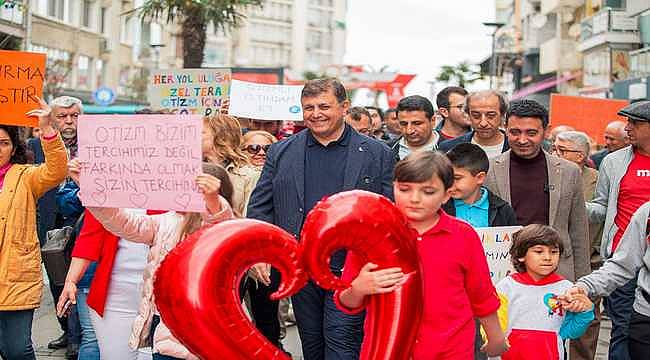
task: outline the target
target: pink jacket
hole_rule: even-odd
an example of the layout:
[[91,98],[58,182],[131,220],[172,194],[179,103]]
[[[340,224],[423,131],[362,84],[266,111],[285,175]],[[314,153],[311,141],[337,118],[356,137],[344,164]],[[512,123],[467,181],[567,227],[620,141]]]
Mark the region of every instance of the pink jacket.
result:
[[[145,243],[151,246],[148,257],[148,261],[144,271],[142,297],[137,316],[132,327],[132,332],[129,342],[129,346],[134,349],[146,346],[146,340],[149,334],[153,317],[157,312],[155,305],[153,293],[153,277],[161,262],[165,257],[179,242],[183,223],[183,215],[173,211],[157,215],[149,215],[128,213],[120,209],[110,208],[88,208],[107,230],[120,237],[137,242]],[[184,359],[198,359],[173,336],[165,324],[161,322],[155,331],[153,341],[153,351],[161,354]],[[204,216],[204,224],[211,223],[216,223],[234,218],[232,210],[226,200],[220,197],[222,209],[219,213]]]

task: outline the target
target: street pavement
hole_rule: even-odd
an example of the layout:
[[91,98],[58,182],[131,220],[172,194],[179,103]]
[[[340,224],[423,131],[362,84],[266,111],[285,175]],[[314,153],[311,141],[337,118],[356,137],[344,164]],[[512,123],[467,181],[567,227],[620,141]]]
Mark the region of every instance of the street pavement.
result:
[[[65,350],[51,350],[47,348],[47,343],[53,339],[57,338],[61,333],[59,325],[55,318],[54,307],[53,301],[48,287],[45,286],[41,307],[35,311],[32,336],[35,346],[38,360],[59,360],[64,357]],[[287,335],[283,342],[285,350],[291,353],[294,359],[299,360],[303,359],[301,350],[300,341],[298,336],[296,327],[292,326],[287,329]],[[596,359],[599,360],[606,360],[611,328],[610,320],[606,320],[601,323],[601,327]],[[117,359],[106,359],[109,360],[119,360]]]

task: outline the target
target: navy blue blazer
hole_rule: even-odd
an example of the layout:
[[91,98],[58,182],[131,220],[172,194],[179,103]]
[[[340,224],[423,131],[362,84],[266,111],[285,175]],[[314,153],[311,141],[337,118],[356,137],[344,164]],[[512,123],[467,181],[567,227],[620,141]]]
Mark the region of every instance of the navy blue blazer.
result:
[[[297,134],[274,144],[270,148],[259,180],[251,196],[248,206],[247,217],[260,220],[277,225],[286,231],[292,234],[298,239],[306,215],[304,208],[304,181],[306,141],[309,129],[305,129]],[[383,143],[379,141],[352,131],[349,146],[342,191],[357,189],[364,190],[384,195],[392,200],[393,196],[392,178],[394,163],[394,158],[389,148]]]
[[[474,134],[473,130],[465,134],[455,138],[444,141],[438,145],[438,150],[444,153],[448,152],[450,150],[457,145],[463,143],[471,143],[472,138]],[[510,149],[507,137],[504,133],[504,143],[501,153],[508,151]]]

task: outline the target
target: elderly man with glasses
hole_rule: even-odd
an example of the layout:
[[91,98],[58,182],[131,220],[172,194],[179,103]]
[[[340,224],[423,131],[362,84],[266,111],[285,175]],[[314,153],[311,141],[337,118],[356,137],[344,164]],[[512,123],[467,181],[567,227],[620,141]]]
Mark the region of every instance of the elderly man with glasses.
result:
[[[598,171],[587,166],[590,152],[590,141],[588,135],[582,132],[576,131],[564,131],[556,133],[551,149],[555,155],[577,164],[581,170],[584,196],[586,201],[591,201],[594,197],[596,185],[598,177]],[[600,324],[600,299],[598,299],[595,307],[596,317],[584,335],[576,341],[572,341],[570,348],[571,359],[594,359],[598,339]],[[600,240],[602,236],[603,221],[589,222],[589,236],[591,243],[591,269],[595,270],[600,267],[602,260],[600,254]]]

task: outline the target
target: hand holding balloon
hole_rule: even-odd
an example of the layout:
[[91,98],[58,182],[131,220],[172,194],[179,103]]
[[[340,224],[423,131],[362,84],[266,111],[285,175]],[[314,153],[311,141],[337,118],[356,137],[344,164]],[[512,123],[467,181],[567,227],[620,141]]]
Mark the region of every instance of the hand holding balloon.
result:
[[405,275],[399,267],[387,268],[389,269],[376,270],[379,266],[376,264],[369,262],[362,267],[359,274],[352,282],[350,288],[341,292],[339,299],[343,305],[349,308],[358,308],[363,304],[365,296],[369,295],[389,293],[394,291],[402,285],[405,279]]

